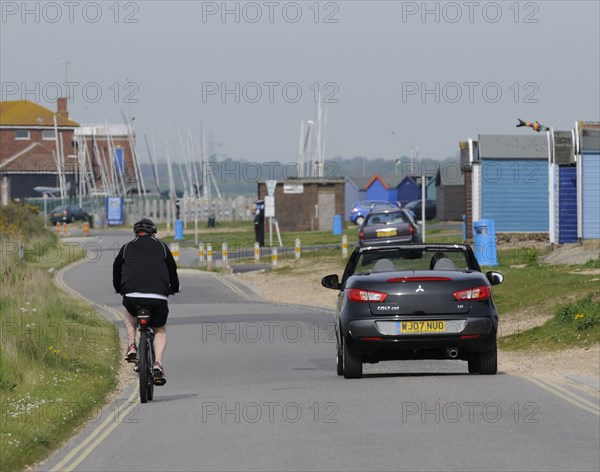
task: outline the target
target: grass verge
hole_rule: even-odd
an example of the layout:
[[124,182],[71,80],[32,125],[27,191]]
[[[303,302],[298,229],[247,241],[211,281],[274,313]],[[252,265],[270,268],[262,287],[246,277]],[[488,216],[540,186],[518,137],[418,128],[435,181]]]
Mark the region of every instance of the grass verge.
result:
[[[93,418],[109,393],[114,389],[119,365],[119,341],[117,327],[96,313],[91,305],[67,296],[53,284],[50,267],[58,268],[73,261],[73,251],[64,248],[51,231],[39,231],[43,222],[32,208],[11,206],[0,208],[0,237],[2,262],[0,296],[0,426],[0,471],[18,471],[44,458],[77,430],[86,420]],[[15,249],[22,242],[25,248],[23,261]],[[27,238],[26,234],[34,234],[35,238]]]
[[500,338],[499,345],[502,349],[525,350],[533,348],[545,351],[562,349],[570,347],[587,347],[600,343],[600,295],[596,292],[587,295],[573,302],[562,305],[555,312],[554,317],[542,325],[523,332]]

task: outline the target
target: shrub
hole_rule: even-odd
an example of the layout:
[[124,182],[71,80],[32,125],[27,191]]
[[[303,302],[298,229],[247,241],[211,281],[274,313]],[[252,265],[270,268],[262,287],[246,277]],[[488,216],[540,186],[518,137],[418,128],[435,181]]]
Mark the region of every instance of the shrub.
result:
[[565,325],[571,325],[575,326],[577,330],[584,330],[592,328],[596,326],[600,326],[600,303],[597,298],[598,297],[591,294],[584,298],[559,308],[556,315],[559,322]]

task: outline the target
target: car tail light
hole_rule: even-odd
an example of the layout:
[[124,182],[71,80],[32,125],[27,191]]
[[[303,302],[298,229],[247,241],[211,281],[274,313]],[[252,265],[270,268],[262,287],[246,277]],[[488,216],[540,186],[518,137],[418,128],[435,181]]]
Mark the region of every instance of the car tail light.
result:
[[453,279],[449,277],[399,277],[397,278],[391,278],[387,280],[387,282],[394,283],[417,282],[422,282],[445,281],[450,281]]
[[380,341],[383,339],[380,337],[362,337],[361,340],[366,341]]
[[491,291],[489,286],[482,286],[453,292],[453,295],[457,301],[472,300],[480,300],[478,301],[489,299],[491,295]]
[[383,302],[387,298],[387,294],[380,292],[352,288],[348,290],[348,300],[355,302]]
[[362,240],[364,240],[365,236],[364,234],[364,230],[362,228],[359,232],[358,238]]
[[411,223],[409,226],[409,232],[411,235],[415,234],[416,229],[415,228]]

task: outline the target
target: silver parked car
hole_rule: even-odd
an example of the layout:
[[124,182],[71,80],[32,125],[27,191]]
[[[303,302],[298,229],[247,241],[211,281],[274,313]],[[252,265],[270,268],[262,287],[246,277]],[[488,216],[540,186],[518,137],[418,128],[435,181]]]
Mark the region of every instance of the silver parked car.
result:
[[402,209],[394,210],[371,211],[366,217],[359,230],[359,236],[358,241],[359,247],[387,245],[388,244],[411,243],[421,244],[421,236],[418,227],[411,214],[407,211]]

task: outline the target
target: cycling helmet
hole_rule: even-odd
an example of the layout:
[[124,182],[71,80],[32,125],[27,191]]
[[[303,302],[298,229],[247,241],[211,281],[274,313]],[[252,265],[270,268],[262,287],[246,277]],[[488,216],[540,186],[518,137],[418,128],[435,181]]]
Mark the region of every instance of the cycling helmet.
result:
[[142,232],[150,234],[154,234],[157,233],[157,229],[153,221],[149,219],[143,218],[133,225],[133,230],[135,234]]

